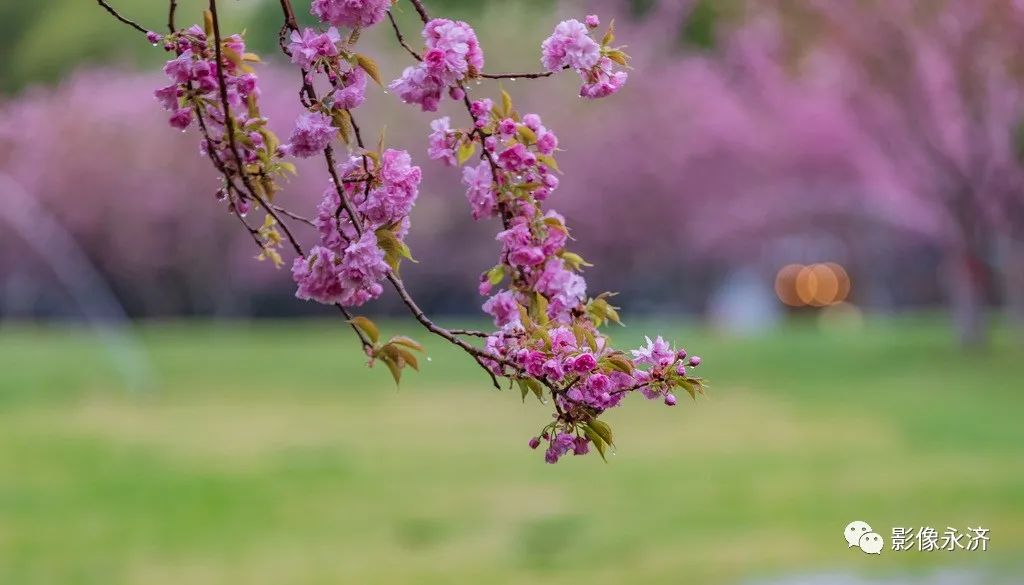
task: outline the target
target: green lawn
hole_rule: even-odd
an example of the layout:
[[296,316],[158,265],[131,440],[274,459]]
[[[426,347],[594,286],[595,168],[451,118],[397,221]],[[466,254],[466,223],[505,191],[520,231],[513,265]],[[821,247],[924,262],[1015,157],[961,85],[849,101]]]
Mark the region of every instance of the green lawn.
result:
[[[713,381],[709,399],[672,408],[634,398],[608,417],[618,434],[619,450],[606,466],[598,457],[572,458],[550,467],[525,442],[549,417],[546,407],[489,389],[486,378],[463,355],[430,342],[431,359],[396,392],[384,368],[366,369],[348,332],[327,324],[149,325],[139,331],[157,382],[150,390],[126,391],[100,341],[87,330],[0,328],[0,583],[18,585],[504,584],[509,583],[593,585],[711,583],[823,571],[888,575],[976,567],[1005,577],[1024,574],[1024,352],[1002,333],[991,353],[974,355],[958,352],[941,323],[903,319],[840,335],[798,324],[764,338],[738,340],[692,329],[637,324],[614,334],[624,346],[645,330],[669,334],[705,358],[704,374]],[[990,527],[989,552],[892,552],[873,557],[846,548],[841,529],[852,519],[866,520],[888,540],[892,526]]]

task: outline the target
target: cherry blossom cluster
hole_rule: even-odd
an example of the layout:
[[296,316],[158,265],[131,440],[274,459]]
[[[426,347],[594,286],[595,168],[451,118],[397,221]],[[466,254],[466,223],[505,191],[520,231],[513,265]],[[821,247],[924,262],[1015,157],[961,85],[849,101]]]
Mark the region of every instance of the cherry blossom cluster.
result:
[[[546,442],[545,460],[553,464],[566,454],[584,455],[594,446],[602,456],[613,441],[610,427],[599,418],[606,411],[620,405],[627,394],[635,391],[673,407],[678,402],[673,390],[683,388],[694,397],[704,391],[701,379],[690,376],[687,368],[697,367],[701,359],[673,349],[660,337],[627,354],[613,348],[599,327],[608,322],[619,320],[616,308],[609,304],[607,293],[589,298],[582,269],[590,264],[568,249],[569,231],[563,215],[543,207],[560,184],[556,154],[560,141],[536,113],[521,115],[513,107],[511,96],[503,91],[500,105],[487,98],[467,102],[472,126],[455,128],[449,116],[432,121],[427,156],[451,167],[463,163],[463,182],[474,219],[500,217],[504,228],[496,237],[501,247],[499,263],[482,275],[479,290],[482,295],[490,295],[482,307],[498,329],[486,338],[485,347],[495,359],[484,360],[494,374],[515,381],[524,397],[531,392],[544,401],[551,396],[555,409],[553,420],[528,442],[533,449]],[[625,73],[606,75],[610,39],[600,45],[588,36],[588,30],[599,25],[596,17],[587,19],[589,27],[577,21],[564,21],[542,47],[545,64],[551,71],[569,67],[585,73],[584,96],[599,97],[616,92],[625,80]],[[508,284],[500,291],[493,290],[504,281]]]
[[[176,55],[164,67],[172,83],[155,94],[171,115],[170,125],[184,130],[196,121],[204,138],[201,148],[224,176],[220,193],[263,251],[261,256],[283,263],[276,249],[287,239],[296,253],[291,268],[297,298],[338,306],[356,331],[371,362],[383,361],[397,383],[405,366],[418,368],[419,343],[400,335],[382,343],[376,324],[347,310],[378,298],[389,281],[417,320],[430,331],[468,352],[489,374],[497,388],[499,377],[554,408],[552,419],[528,443],[534,450],[545,444],[545,460],[553,464],[566,454],[583,455],[594,449],[603,457],[615,441],[610,427],[601,417],[634,392],[674,407],[680,387],[695,398],[704,391],[703,381],[691,373],[702,361],[658,337],[629,352],[615,349],[601,327],[620,320],[607,292],[590,297],[582,271],[591,264],[569,249],[570,231],[563,216],[545,206],[559,187],[559,138],[537,114],[516,112],[510,95],[502,90],[500,102],[470,98],[467,80],[512,76],[484,74],[484,54],[474,30],[465,22],[430,18],[420,0],[410,0],[424,23],[422,54],[410,49],[393,21],[398,41],[418,60],[389,85],[403,101],[436,112],[444,93],[465,105],[469,120],[462,126],[445,117],[432,121],[426,154],[448,166],[460,166],[473,219],[499,218],[499,262],[482,275],[478,288],[495,329],[492,333],[448,331],[429,320],[408,293],[398,275],[401,261],[413,258],[405,241],[423,173],[405,150],[366,148],[352,112],[366,101],[367,77],[381,83],[377,63],[354,50],[362,29],[377,24],[388,15],[393,0],[312,0],[310,11],[327,28],[298,28],[289,0],[281,2],[289,35],[281,38],[282,49],[304,74],[300,97],[306,111],[298,118],[286,143],[280,144],[259,112],[257,81],[251,65],[257,61],[237,34],[220,40],[215,0],[211,0],[204,28],[194,27],[164,35],[147,33],[148,39]],[[601,24],[596,16],[561,22],[540,48],[546,73],[526,75],[534,78],[573,68],[584,81],[579,95],[596,99],[616,93],[626,81],[628,57],[614,42],[613,25],[598,43],[590,34]],[[275,176],[296,170],[285,158],[322,155],[332,178],[311,220],[290,212],[274,203]],[[306,223],[316,231],[316,243],[306,251],[284,222],[284,217]],[[253,201],[267,212],[262,226],[254,229],[244,219]],[[336,164],[333,143],[339,137],[349,149],[342,163]],[[483,347],[467,343],[460,335],[484,337]],[[330,87],[319,96],[316,87]]]
[[[164,108],[172,113],[169,122],[172,127],[185,130],[193,123],[197,110],[205,116],[215,150],[224,164],[233,165],[234,159],[226,132],[226,120],[222,105],[218,75],[222,73],[226,87],[227,101],[231,109],[234,127],[246,138],[240,146],[239,152],[244,163],[251,164],[269,156],[266,137],[266,119],[259,116],[256,101],[258,97],[257,78],[249,64],[259,58],[246,53],[244,40],[238,34],[225,39],[221,48],[224,56],[220,65],[216,59],[216,51],[208,34],[198,26],[166,36],[150,33],[148,38],[156,44],[163,43],[164,49],[177,55],[165,64],[164,71],[172,83],[155,91],[154,95]],[[204,141],[201,146],[205,153],[209,145]]]
[[406,68],[401,77],[392,82],[389,87],[396,92],[404,102],[417,104],[425,111],[436,111],[445,88],[450,88],[449,95],[458,101],[465,94],[457,85],[464,80],[478,76],[484,66],[484,55],[474,31],[466,22],[435,18],[427,23],[421,33],[426,43],[420,64]]
[[[292,165],[282,160],[277,137],[267,126],[268,120],[260,114],[258,80],[252,65],[260,61],[259,57],[246,51],[244,39],[239,35],[230,35],[216,47],[209,20],[205,29],[197,25],[166,35],[148,32],[147,40],[176,55],[164,65],[164,71],[172,83],[153,92],[161,105],[170,112],[169,125],[184,131],[198,119],[203,135],[200,146],[201,154],[210,158],[222,173],[225,184],[217,191],[217,198],[228,202],[228,210],[244,218],[258,202],[272,200],[276,191],[275,177],[294,170]],[[260,258],[270,258],[277,266],[283,262],[277,249],[283,241],[274,219],[268,215],[261,228],[252,230],[263,248]]]
[[[392,267],[396,270],[399,257],[408,257],[408,249],[403,242],[410,225],[408,216],[416,200],[421,179],[421,168],[411,165],[411,157],[406,151],[387,149],[382,153],[364,157],[354,156],[341,166],[339,175],[342,181],[341,194],[334,184],[327,189],[318,207],[314,222],[319,234],[319,242],[305,257],[299,256],[293,261],[292,274],[298,288],[296,296],[301,299],[349,307],[358,306],[378,297],[384,291],[381,282]],[[354,219],[342,201],[342,193],[353,206]]]
[[311,7],[311,13],[321,21],[336,26],[343,26],[355,29],[369,27],[381,21],[386,15],[392,3],[391,0],[313,0]]
[[332,90],[322,98],[308,105],[308,111],[298,118],[288,143],[281,146],[281,153],[306,158],[318,155],[326,149],[341,131],[345,130],[351,111],[364,103],[367,83],[366,67],[376,67],[364,57],[352,51],[350,41],[342,39],[338,29],[332,26],[325,31],[309,28],[293,31],[286,49],[292,61],[303,69],[306,83],[312,85],[318,76],[326,77]]
[[568,68],[575,70],[584,81],[579,93],[583,97],[594,99],[608,96],[618,91],[626,83],[628,73],[618,70],[616,66],[627,66],[628,58],[620,48],[609,46],[614,40],[614,26],[610,26],[600,43],[591,37],[590,33],[600,25],[600,19],[595,15],[590,15],[585,18],[585,23],[572,19],[559,23],[554,30],[553,34],[542,43],[542,64],[549,71],[553,72]]

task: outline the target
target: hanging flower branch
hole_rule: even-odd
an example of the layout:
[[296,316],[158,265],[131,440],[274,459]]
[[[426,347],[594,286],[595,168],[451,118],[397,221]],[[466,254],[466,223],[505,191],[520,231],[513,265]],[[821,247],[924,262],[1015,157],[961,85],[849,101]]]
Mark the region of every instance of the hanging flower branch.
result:
[[[691,373],[702,361],[658,338],[628,352],[615,349],[601,327],[620,320],[610,292],[589,296],[582,271],[591,264],[567,247],[572,238],[564,216],[544,206],[559,186],[558,137],[536,113],[518,113],[509,94],[501,89],[498,100],[471,97],[468,82],[483,79],[542,78],[573,69],[581,79],[580,97],[597,100],[614,94],[627,82],[628,55],[615,43],[614,22],[597,41],[598,16],[560,22],[541,46],[542,72],[486,74],[484,52],[474,30],[465,22],[431,17],[421,0],[409,0],[422,22],[422,48],[409,44],[392,14],[393,0],[313,0],[310,11],[324,26],[299,30],[291,0],[280,0],[284,19],[280,48],[301,71],[300,99],[305,109],[284,144],[279,141],[260,112],[256,54],[248,53],[241,35],[221,36],[216,0],[210,0],[203,24],[179,30],[175,24],[176,1],[169,2],[167,35],[152,32],[117,12],[106,0],[97,0],[109,13],[173,55],[163,68],[171,83],[154,92],[175,129],[199,128],[201,151],[222,175],[218,196],[260,247],[260,258],[282,266],[287,247],[298,298],[335,306],[355,331],[371,363],[383,362],[398,383],[405,368],[418,369],[423,346],[405,335],[383,340],[374,322],[349,311],[379,297],[390,285],[423,328],[462,349],[484,369],[497,389],[501,379],[554,408],[553,418],[528,441],[531,449],[546,445],[545,460],[552,464],[569,452],[579,456],[595,449],[603,458],[616,439],[601,415],[635,392],[673,407],[680,389],[695,398],[704,392],[704,381]],[[480,276],[479,293],[487,297],[482,308],[494,321],[494,332],[451,330],[437,325],[419,307],[399,276],[402,262],[415,260],[405,241],[422,174],[407,151],[367,146],[353,112],[365,102],[368,80],[383,84],[377,62],[356,50],[361,31],[388,18],[399,44],[415,62],[388,86],[405,102],[433,112],[446,97],[462,103],[467,113],[464,125],[445,117],[432,121],[427,156],[447,166],[460,166],[472,218],[501,221],[499,261]],[[311,220],[277,203],[277,179],[294,172],[293,158],[323,157],[330,181]],[[293,220],[315,231],[317,244],[305,251],[287,224]],[[319,80],[331,89],[321,96],[313,87]],[[334,148],[344,143],[347,155],[338,161]],[[249,223],[253,213],[263,215],[257,227]],[[466,341],[483,338],[482,347]]]

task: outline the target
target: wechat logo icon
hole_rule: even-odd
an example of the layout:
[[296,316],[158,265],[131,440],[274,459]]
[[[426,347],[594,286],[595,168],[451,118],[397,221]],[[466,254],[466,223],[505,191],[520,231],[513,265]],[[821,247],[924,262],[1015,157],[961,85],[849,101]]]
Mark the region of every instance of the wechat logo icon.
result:
[[856,547],[861,549],[864,553],[871,554],[879,554],[884,546],[884,540],[879,534],[874,532],[870,526],[865,522],[857,520],[852,522],[847,525],[844,531],[844,536],[848,544],[848,548]]

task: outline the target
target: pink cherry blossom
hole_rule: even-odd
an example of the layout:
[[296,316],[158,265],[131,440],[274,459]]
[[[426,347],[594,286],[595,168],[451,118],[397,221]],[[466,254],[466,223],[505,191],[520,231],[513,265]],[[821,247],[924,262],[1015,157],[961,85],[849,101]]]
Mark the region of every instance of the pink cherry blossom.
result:
[[293,31],[290,36],[290,42],[287,47],[291,55],[291,61],[303,68],[308,69],[312,66],[315,60],[321,57],[331,57],[339,55],[337,45],[341,39],[336,28],[332,27],[326,32],[320,32],[312,28],[306,28],[301,31]]
[[574,18],[559,23],[555,28],[553,34],[542,43],[542,63],[547,70],[554,71],[567,67],[579,70],[588,69],[596,65],[600,55],[600,45],[590,37],[588,27]]
[[385,16],[391,5],[391,0],[313,0],[311,7],[311,13],[321,21],[337,26],[343,26],[351,28],[363,28],[371,26],[381,21]]
[[279,147],[282,153],[303,158],[314,156],[323,151],[337,135],[337,129],[332,126],[331,118],[319,112],[312,112],[301,115],[297,121],[288,143]]

